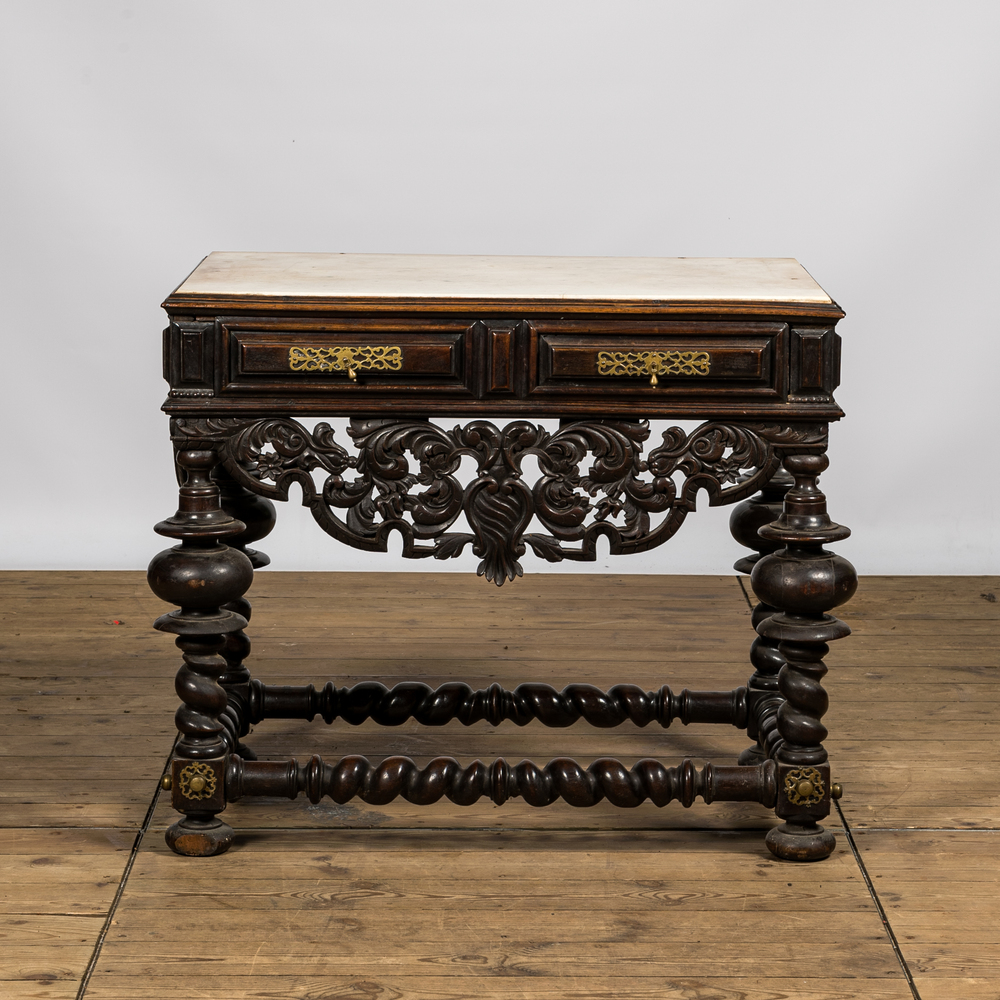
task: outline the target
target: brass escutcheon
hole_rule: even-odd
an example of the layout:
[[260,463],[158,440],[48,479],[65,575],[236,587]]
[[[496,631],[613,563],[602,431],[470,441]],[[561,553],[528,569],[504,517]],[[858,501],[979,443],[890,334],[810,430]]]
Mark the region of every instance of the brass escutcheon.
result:
[[670,375],[689,376],[709,374],[711,367],[711,357],[708,352],[700,351],[599,351],[597,357],[597,369],[599,375],[614,376],[628,376],[649,375],[652,387],[658,385],[660,375]]
[[383,371],[401,371],[403,358],[400,346],[367,346],[320,347],[294,346],[289,348],[288,357],[289,369],[293,371],[310,372],[324,372],[328,371],[345,372],[352,381],[356,380],[357,372],[362,370]]

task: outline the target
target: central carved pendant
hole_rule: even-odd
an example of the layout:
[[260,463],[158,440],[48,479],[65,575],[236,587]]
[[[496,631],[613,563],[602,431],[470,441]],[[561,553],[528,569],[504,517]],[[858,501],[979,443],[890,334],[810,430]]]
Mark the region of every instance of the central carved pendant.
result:
[[[607,537],[612,554],[644,551],[666,542],[695,507],[697,491],[707,490],[711,506],[735,502],[758,490],[772,474],[780,461],[771,441],[751,426],[708,422],[689,434],[677,426],[666,429],[661,443],[643,459],[642,448],[650,433],[648,421],[606,419],[569,422],[554,431],[526,421],[515,421],[502,428],[482,419],[447,430],[421,419],[351,419],[348,429],[356,455],[336,443],[331,425],[320,422],[311,433],[294,419],[246,420],[177,421],[182,433],[216,437],[225,466],[242,485],[260,495],[286,501],[291,484],[298,483],[317,522],[331,535],[356,548],[385,552],[390,532],[401,533],[404,557],[457,557],[467,544],[482,559],[477,572],[498,586],[523,574],[519,559],[528,547],[545,561],[595,560],[597,538]],[[476,477],[465,486],[455,474],[466,456],[476,463]],[[534,455],[540,475],[533,484],[522,479],[522,462]],[[449,531],[463,512],[470,531]],[[311,473],[320,468],[328,475],[318,488]],[[534,518],[545,531],[527,532]]]

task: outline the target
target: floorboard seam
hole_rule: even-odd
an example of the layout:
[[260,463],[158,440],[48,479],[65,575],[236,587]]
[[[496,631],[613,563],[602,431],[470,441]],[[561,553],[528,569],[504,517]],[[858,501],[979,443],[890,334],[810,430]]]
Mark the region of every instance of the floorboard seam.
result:
[[752,612],[754,609],[754,604],[743,582],[743,577],[738,574],[736,578],[747,604]]
[[[99,933],[90,959],[84,971],[76,996],[76,1000],[83,1000],[91,978],[99,958],[106,938],[109,932],[144,837],[150,826],[159,799],[160,785],[158,779],[155,790],[141,825],[137,832],[116,891],[101,929]],[[166,771],[174,752],[175,738],[161,773]]]
[[909,833],[921,832],[936,833],[988,833],[993,834],[1000,833],[1000,827],[894,827],[865,826],[857,828],[859,832],[868,833],[900,832]]
[[[772,828],[768,825],[744,828],[700,827],[591,827],[562,826],[542,828],[535,826],[476,827],[472,826],[351,826],[309,826],[305,827],[285,826],[262,827],[242,826],[236,831],[237,838],[245,833],[268,834],[288,832],[303,833],[333,832],[396,833],[400,832],[417,833],[461,833],[465,832],[501,834],[515,832],[519,833],[566,832],[592,834],[627,834],[632,833],[655,834],[687,833],[714,834],[733,836],[745,834],[759,836],[765,834]],[[837,827],[827,824],[824,828],[836,831]],[[157,826],[153,831],[164,831],[166,826]]]
[[837,811],[840,816],[842,828],[860,871],[879,915],[908,985],[915,1000],[921,1000],[911,972],[878,895],[839,803],[835,801]]

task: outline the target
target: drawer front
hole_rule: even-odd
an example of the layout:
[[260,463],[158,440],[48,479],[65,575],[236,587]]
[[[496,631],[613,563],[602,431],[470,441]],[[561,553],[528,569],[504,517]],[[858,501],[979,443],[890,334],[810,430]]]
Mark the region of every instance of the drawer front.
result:
[[647,325],[616,324],[603,328],[590,324],[582,331],[577,324],[532,324],[533,356],[532,395],[570,395],[599,391],[620,396],[643,398],[654,392],[684,397],[732,395],[775,399],[785,393],[786,324],[665,324]]
[[361,392],[372,395],[419,393],[434,390],[470,397],[468,364],[470,331],[467,323],[430,325],[402,324],[397,327],[354,322],[343,329],[302,324],[289,327],[221,323],[223,348],[228,364],[221,388],[222,394],[273,393],[300,395],[344,396]]
[[789,330],[786,323],[752,319],[562,318],[466,317],[381,317],[337,316],[176,318],[165,337],[165,373],[171,384],[172,413],[190,407],[231,412],[250,410],[374,413],[379,410],[413,413],[454,412],[466,404],[481,412],[492,412],[700,414],[716,409],[746,414],[756,407],[771,415],[793,406],[833,408],[837,338],[830,327]]

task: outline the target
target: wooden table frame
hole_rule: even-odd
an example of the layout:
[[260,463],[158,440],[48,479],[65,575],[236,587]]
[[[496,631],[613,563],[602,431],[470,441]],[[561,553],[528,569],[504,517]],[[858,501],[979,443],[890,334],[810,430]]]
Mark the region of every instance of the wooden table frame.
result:
[[[177,676],[179,740],[164,784],[182,818],[168,829],[166,842],[180,855],[213,855],[229,849],[234,831],[218,817],[228,802],[257,795],[385,803],[400,795],[412,803],[504,801],[516,795],[539,807],[561,798],[575,806],[706,801],[756,801],[773,808],[783,823],[767,834],[768,848],[784,860],[816,860],[831,854],[835,837],[821,826],[836,792],[824,746],[826,643],[850,633],[829,611],[850,598],[858,580],[851,564],[823,547],[850,534],[830,520],[817,478],[827,467],[828,424],[843,415],[832,396],[839,378],[838,306],[793,262],[713,261],[712,283],[688,262],[521,262],[499,287],[491,276],[502,258],[381,258],[310,255],[212,255],[167,301],[164,364],[180,492],[179,510],[155,529],[180,543],[153,558],[148,577],[154,593],[179,608],[156,619],[156,628],[175,634],[184,660]],[[705,491],[710,505],[735,504],[731,532],[753,554],[738,561],[761,600],[753,613],[752,675],[745,686],[718,692],[572,684],[560,692],[540,682],[475,690],[465,684],[359,683],[350,688],[265,685],[248,670],[250,604],[243,596],[267,557],[248,546],[267,535],[293,483],[322,529],[342,542],[367,551],[385,551],[391,531],[402,535],[404,557],[452,558],[469,546],[481,559],[479,574],[498,586],[521,575],[520,559],[529,548],[544,560],[593,560],[601,536],[615,555],[644,551],[669,540]],[[753,743],[733,765],[640,761],[629,769],[617,760],[462,764],[443,756],[420,768],[407,758],[260,762],[240,739],[266,718],[314,719],[443,725],[453,719],[565,727],[582,719],[595,726],[714,723],[746,729]],[[650,418],[701,419],[693,432],[671,426],[646,454]],[[306,416],[350,417],[348,447],[323,422],[311,430],[300,421]],[[555,293],[517,291],[548,266]],[[385,276],[391,291],[364,283],[352,267]],[[539,480],[526,483],[521,462],[530,455],[538,464]],[[476,417],[449,430],[430,418]],[[464,460],[476,466],[467,485],[455,474]],[[407,295],[415,266],[431,276]],[[464,273],[473,289],[455,293],[453,275]],[[528,417],[559,417],[558,429],[541,427]],[[469,530],[450,530],[463,514]]]

